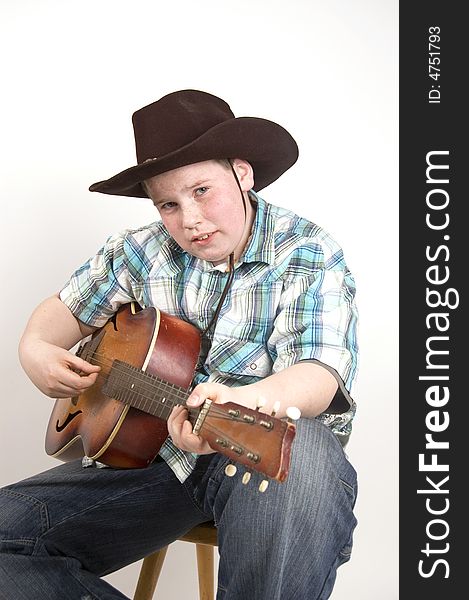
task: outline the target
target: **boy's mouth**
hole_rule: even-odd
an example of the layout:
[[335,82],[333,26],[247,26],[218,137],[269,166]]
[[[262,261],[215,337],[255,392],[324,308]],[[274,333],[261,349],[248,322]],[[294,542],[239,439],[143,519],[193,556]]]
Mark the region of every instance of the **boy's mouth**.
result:
[[194,236],[191,241],[194,242],[204,242],[211,238],[213,234],[213,231],[212,233],[208,233],[202,234],[198,236]]

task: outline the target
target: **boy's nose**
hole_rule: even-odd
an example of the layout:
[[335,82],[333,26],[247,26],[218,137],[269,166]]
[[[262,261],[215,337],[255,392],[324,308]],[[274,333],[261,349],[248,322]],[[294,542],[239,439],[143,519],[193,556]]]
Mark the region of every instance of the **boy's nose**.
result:
[[184,228],[188,229],[192,229],[198,225],[202,220],[200,212],[196,207],[187,207],[182,212],[182,223]]

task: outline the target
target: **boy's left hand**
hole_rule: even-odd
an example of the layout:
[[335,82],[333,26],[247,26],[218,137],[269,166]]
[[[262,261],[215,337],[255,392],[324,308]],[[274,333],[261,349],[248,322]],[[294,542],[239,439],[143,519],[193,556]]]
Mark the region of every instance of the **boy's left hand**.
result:
[[[199,454],[207,454],[215,452],[203,438],[197,435],[192,432],[192,425],[188,419],[188,414],[187,409],[183,406],[179,405],[174,407],[168,420],[168,430],[174,444],[179,448],[185,451],[193,452]],[[207,398],[216,403],[235,402],[235,394],[233,389],[225,385],[214,383],[204,383],[196,386],[188,398],[187,403],[187,408],[194,408],[202,405]]]

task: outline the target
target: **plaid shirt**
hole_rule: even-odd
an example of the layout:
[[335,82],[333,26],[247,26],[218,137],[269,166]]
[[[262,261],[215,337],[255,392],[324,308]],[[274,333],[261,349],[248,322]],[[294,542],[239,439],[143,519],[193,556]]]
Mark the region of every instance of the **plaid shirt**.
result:
[[[334,413],[317,416],[345,443],[350,434],[355,405],[349,394],[357,369],[357,313],[354,301],[355,284],[339,246],[322,228],[284,209],[268,204],[256,194],[249,192],[258,206],[251,236],[243,255],[236,265],[233,283],[221,309],[215,329],[204,336],[194,384],[207,381],[233,385],[249,384],[303,360],[318,361],[336,377],[339,388],[333,403],[342,408]],[[74,273],[59,295],[77,318],[89,325],[102,327],[122,304],[135,301],[143,307],[152,306],[191,323],[204,331],[213,315],[227,278],[226,265],[214,266],[183,251],[169,235],[161,222],[112,235],[98,253]],[[183,482],[193,468],[197,455],[179,450],[168,437],[159,453]]]

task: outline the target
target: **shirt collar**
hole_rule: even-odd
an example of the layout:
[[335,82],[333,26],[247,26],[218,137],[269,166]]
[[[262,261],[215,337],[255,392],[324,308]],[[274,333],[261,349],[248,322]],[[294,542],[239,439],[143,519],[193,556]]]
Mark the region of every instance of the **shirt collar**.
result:
[[257,205],[256,214],[252,230],[252,234],[245,251],[242,256],[242,262],[262,262],[273,265],[275,261],[275,254],[274,237],[275,233],[274,228],[275,224],[268,208],[268,204],[252,190],[248,193]]

